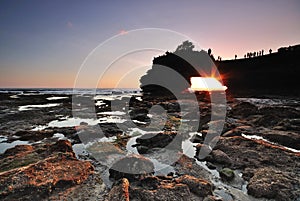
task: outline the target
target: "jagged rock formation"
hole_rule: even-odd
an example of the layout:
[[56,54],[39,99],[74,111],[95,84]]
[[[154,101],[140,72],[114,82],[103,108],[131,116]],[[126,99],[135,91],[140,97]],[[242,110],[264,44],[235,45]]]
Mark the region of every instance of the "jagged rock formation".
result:
[[177,50],[173,52],[166,52],[164,55],[154,58],[152,68],[148,71],[146,75],[142,76],[140,80],[141,88],[145,94],[150,94],[154,96],[162,96],[175,95],[174,92],[179,94],[183,91],[190,87],[190,77],[197,76],[211,75],[215,70],[215,66],[207,53],[203,50],[199,51],[193,51],[193,45],[189,42],[185,40],[182,45],[178,46]]
[[72,186],[83,183],[92,173],[93,175],[94,168],[90,162],[86,161],[81,161],[76,158],[70,142],[66,140],[62,140],[52,144],[24,145],[19,145],[13,148],[7,150],[4,154],[0,155],[0,200],[39,200],[46,199],[54,190],[58,191],[62,191]]

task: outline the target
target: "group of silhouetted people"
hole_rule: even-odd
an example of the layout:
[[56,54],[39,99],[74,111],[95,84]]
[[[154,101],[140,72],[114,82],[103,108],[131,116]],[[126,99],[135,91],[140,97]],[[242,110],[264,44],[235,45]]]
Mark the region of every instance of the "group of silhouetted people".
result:
[[[265,55],[264,54],[264,50],[262,49],[263,50],[253,52],[249,52],[244,55],[244,58],[251,58],[261,56]],[[213,55],[211,54],[212,52],[213,51],[209,48],[207,52],[210,57],[215,61],[215,59]],[[222,61],[222,59],[219,55],[217,58],[217,61]],[[272,52],[272,49],[269,49],[269,54],[273,53]],[[238,55],[235,55],[235,59],[237,59]]]
[[[253,52],[249,52],[243,56],[245,57],[243,58],[251,58],[259,56],[263,56],[264,54],[264,50],[260,50],[262,51]],[[272,49],[269,49],[269,54],[273,53],[272,52]],[[237,56],[236,54],[235,56]],[[236,60],[236,57],[235,58]]]
[[245,57],[243,58],[250,58],[259,56],[263,56],[264,54],[264,50],[260,50],[262,51],[253,52],[249,52],[243,56]]

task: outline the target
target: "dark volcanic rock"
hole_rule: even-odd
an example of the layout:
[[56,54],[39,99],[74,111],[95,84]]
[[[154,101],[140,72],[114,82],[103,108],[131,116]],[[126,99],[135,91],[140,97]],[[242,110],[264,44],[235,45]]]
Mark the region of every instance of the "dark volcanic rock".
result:
[[196,157],[201,160],[204,158],[201,156],[199,156],[201,149],[204,157],[208,155],[212,150],[210,149],[208,145],[203,144],[200,144],[196,145]]
[[14,134],[17,136],[19,136],[18,140],[27,141],[37,141],[41,140],[45,138],[51,137],[53,136],[53,132],[45,131],[31,131],[21,130],[23,131],[18,131]]
[[130,200],[135,201],[141,201],[145,200],[152,201],[190,201],[191,194],[187,185],[172,183],[168,183],[160,185],[157,189],[153,191],[147,190],[149,189],[137,188],[130,188]]
[[235,175],[233,170],[232,170],[229,168],[224,168],[220,170],[219,173],[221,178],[227,181],[229,181],[233,180]]
[[284,172],[270,168],[262,168],[255,171],[253,176],[250,180],[247,187],[249,194],[255,197],[259,198],[263,197],[276,200],[283,201],[296,200],[300,197],[300,193],[299,186],[300,182],[299,178],[294,178],[291,173]]
[[257,113],[258,112],[258,108],[254,105],[248,102],[242,102],[234,106],[233,107],[231,111],[230,110],[230,115],[235,116],[233,117],[238,117],[245,118],[251,115],[253,115]]
[[136,146],[140,154],[148,153],[149,149],[158,148],[163,148],[167,146],[168,149],[181,149],[181,145],[182,139],[181,141],[181,136],[177,136],[178,134],[174,132],[166,132],[162,133],[152,133],[146,134],[141,137],[136,139]]
[[253,134],[254,130],[253,132],[254,128],[253,127],[244,125],[245,126],[238,126],[222,134],[223,137],[228,137],[241,136],[242,133],[246,133],[249,134],[247,133],[252,132]]
[[222,151],[217,149],[218,150],[214,150],[210,153],[211,154],[204,159],[206,160],[213,163],[221,164],[226,166],[230,166],[232,164],[232,160],[231,159],[227,154]]
[[152,162],[148,159],[142,156],[138,155],[131,155],[121,159],[112,165],[113,166],[109,169],[110,177],[115,179],[117,180],[122,178],[125,177],[130,180],[134,180],[146,175],[150,175],[154,173],[154,166]]
[[279,130],[292,131],[299,131],[300,129],[300,118],[296,118],[298,119],[285,119],[281,121],[277,124],[278,125],[273,128]]
[[220,150],[229,156],[232,162],[232,167],[235,169],[242,169],[244,179],[250,180],[248,187],[248,193],[256,197],[260,197],[273,198],[277,200],[295,200],[300,194],[298,187],[300,184],[300,157],[299,153],[295,153],[278,146],[259,140],[251,140],[240,137],[220,137],[220,139],[215,147],[216,150]]
[[124,131],[120,129],[116,124],[112,123],[102,123],[98,125],[100,126],[102,131],[106,137],[110,137],[115,136],[119,134],[122,134],[123,132]]
[[79,184],[86,180],[90,174],[92,174],[94,169],[90,162],[79,161],[75,156],[74,152],[72,151],[70,142],[66,141],[60,141],[55,144],[50,144],[30,146],[31,145],[20,145],[7,150],[4,154],[0,156],[0,196],[1,200],[37,200],[46,199],[54,189],[58,189],[63,190],[73,185]]
[[129,116],[130,114],[131,119],[136,120],[143,122],[147,122],[151,119],[147,116],[148,112],[148,109],[144,108],[134,108],[134,109],[130,111]]
[[254,123],[256,125],[266,127],[272,127],[278,124],[282,119],[280,116],[279,118],[277,114],[266,114],[268,115],[264,115],[258,118]]
[[264,130],[261,132],[257,134],[260,135],[269,140],[291,148],[298,149],[299,151],[300,147],[300,133],[288,131],[269,130]]
[[106,201],[129,201],[129,181],[125,178],[122,179],[116,182],[110,191],[108,195],[108,197]]
[[52,137],[53,137],[54,134],[59,133],[64,135],[70,139],[75,140],[77,140],[74,134],[77,132],[75,128],[73,127],[64,127],[60,128],[48,128],[44,130],[33,131],[31,130],[21,130],[14,133],[14,136],[9,138],[8,141],[10,142],[16,140],[27,141],[31,142],[35,142],[40,141],[44,139],[48,139]]
[[231,158],[232,164],[233,167],[238,169],[251,168],[269,167],[273,166],[283,170],[288,171],[294,172],[297,168],[300,168],[300,158],[299,154],[289,151],[278,146],[267,143],[260,140],[252,140],[237,136],[235,137],[220,137],[220,138],[217,144],[214,148],[216,150],[220,150],[226,154]]
[[259,110],[259,114],[266,115],[277,115],[278,117],[285,118],[283,117],[290,118],[300,118],[300,112],[294,108],[288,107],[264,107]]
[[186,184],[189,188],[191,192],[199,196],[200,197],[205,197],[209,195],[212,195],[212,190],[213,186],[207,181],[202,179],[196,178],[192,176],[188,175],[184,175],[175,180],[177,181],[175,182]]
[[184,175],[176,179],[171,178],[173,177],[158,176],[160,177],[147,177],[134,184],[130,186],[129,190],[130,196],[130,200],[139,201],[145,200],[152,201],[179,201],[202,200],[204,197],[212,195],[212,185],[208,181],[187,175]]
[[178,175],[189,175],[198,178],[202,178],[206,180],[208,180],[210,179],[209,172],[197,164],[195,159],[189,157],[183,154],[179,159],[175,162],[174,167]]

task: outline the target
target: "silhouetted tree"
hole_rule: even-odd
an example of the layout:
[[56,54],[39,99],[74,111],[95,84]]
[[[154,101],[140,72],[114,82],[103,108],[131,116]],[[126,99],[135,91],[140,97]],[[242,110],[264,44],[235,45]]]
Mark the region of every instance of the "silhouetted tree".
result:
[[193,51],[194,46],[195,47],[192,42],[191,42],[187,40],[188,41],[184,41],[181,45],[178,46],[175,52],[184,51]]

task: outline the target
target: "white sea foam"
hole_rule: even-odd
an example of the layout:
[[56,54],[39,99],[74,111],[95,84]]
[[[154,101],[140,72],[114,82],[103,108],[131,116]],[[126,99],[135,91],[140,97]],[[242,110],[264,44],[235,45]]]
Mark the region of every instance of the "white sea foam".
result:
[[58,103],[50,103],[52,104],[48,104],[34,105],[29,105],[19,106],[19,111],[22,111],[31,110],[35,108],[40,108],[53,107],[61,105]]
[[45,99],[49,100],[56,100],[67,99],[69,97],[49,97]]
[[254,135],[248,135],[242,134],[242,136],[248,139],[261,140],[262,140],[268,143],[279,146],[280,147],[284,148],[290,151],[300,153],[300,150],[295,149],[281,145],[270,141],[260,136]]
[[21,98],[17,95],[11,95],[10,98],[15,98],[13,99],[19,98]]
[[127,113],[120,111],[112,111],[110,112],[100,112],[96,114],[101,115],[114,115],[117,116],[124,115]]
[[89,119],[73,118],[65,118],[67,119],[60,121],[62,120],[55,120],[51,121],[48,125],[48,127],[68,127],[79,126],[81,122],[84,122],[89,124],[90,125],[95,125],[99,123],[99,120],[95,119]]

